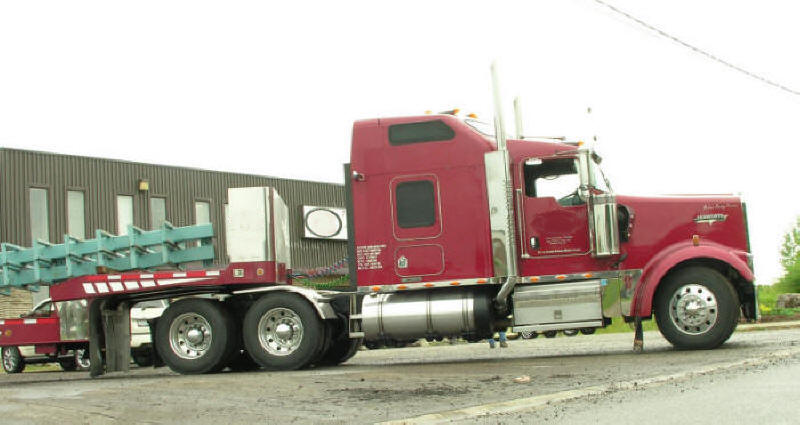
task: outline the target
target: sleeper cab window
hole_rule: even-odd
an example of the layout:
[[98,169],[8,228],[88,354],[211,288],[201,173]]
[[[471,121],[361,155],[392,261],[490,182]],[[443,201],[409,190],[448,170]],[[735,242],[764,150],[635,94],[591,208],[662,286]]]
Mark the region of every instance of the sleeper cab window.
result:
[[455,131],[449,126],[441,120],[428,121],[390,125],[388,131],[389,141],[392,146],[399,146],[417,143],[444,141],[452,140],[455,136]]
[[418,180],[398,183],[396,187],[396,203],[397,223],[400,228],[410,228],[427,227],[432,226],[435,222],[435,207],[434,184],[431,180]]

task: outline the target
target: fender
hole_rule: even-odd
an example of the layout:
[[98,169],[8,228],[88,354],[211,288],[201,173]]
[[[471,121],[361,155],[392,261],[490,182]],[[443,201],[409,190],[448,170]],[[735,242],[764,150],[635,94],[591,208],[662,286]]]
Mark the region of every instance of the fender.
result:
[[640,284],[636,288],[634,296],[634,302],[631,307],[631,317],[649,317],[652,313],[652,301],[659,282],[673,267],[682,262],[694,259],[711,259],[718,260],[727,264],[736,270],[748,282],[754,282],[754,274],[745,261],[737,255],[738,251],[732,250],[728,247],[714,243],[706,242],[696,246],[689,242],[682,242],[670,246],[654,257],[648,262],[644,269]]
[[334,319],[338,318],[330,303],[333,299],[329,296],[338,293],[327,291],[319,291],[309,288],[285,285],[277,285],[275,286],[264,287],[237,291],[233,294],[263,293],[264,292],[288,292],[295,293],[301,296],[311,303],[317,312],[320,318],[325,319]]

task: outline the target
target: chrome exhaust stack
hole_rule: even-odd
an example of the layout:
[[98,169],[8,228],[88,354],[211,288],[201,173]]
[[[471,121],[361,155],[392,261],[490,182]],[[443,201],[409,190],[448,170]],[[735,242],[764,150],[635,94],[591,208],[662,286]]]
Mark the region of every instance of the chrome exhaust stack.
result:
[[[513,210],[513,187],[510,170],[510,162],[502,113],[502,104],[496,63],[493,63],[491,69],[495,115],[494,119],[497,150],[485,153],[485,167],[490,223],[492,250],[495,277],[506,278],[494,300],[496,310],[504,315],[508,310],[508,298],[516,283],[518,273]],[[521,122],[518,126],[518,132],[521,132]]]

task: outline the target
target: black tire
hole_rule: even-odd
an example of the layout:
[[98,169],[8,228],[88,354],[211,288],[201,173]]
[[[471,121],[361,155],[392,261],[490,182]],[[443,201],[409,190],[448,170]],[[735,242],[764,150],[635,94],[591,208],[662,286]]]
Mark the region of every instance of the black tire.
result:
[[62,358],[58,359],[58,362],[62,370],[68,372],[76,371],[78,366],[76,360],[73,356],[68,358]]
[[359,347],[363,344],[363,339],[348,339],[340,339],[333,342],[327,351],[319,362],[320,365],[332,366],[340,364],[345,362],[357,354]]
[[152,352],[143,352],[141,353],[135,353],[133,356],[133,360],[136,365],[140,367],[148,367],[153,366],[154,362],[154,358]]
[[160,357],[171,370],[184,374],[196,374],[217,372],[226,366],[234,352],[235,344],[230,341],[238,341],[239,336],[235,321],[229,311],[219,302],[207,299],[189,298],[175,302],[168,307],[158,321],[155,334],[155,346]]
[[596,328],[582,328],[581,327],[580,332],[585,335],[590,335],[595,333],[596,332]]
[[228,367],[231,371],[238,372],[251,371],[260,369],[260,365],[253,360],[246,351],[242,350],[237,350],[238,352],[234,354],[232,358],[229,362]]
[[3,368],[5,372],[10,374],[15,373],[21,373],[25,368],[25,362],[18,348],[14,346],[10,346],[6,347],[3,347],[1,351]]
[[[740,303],[734,288],[724,276],[715,270],[703,267],[688,267],[671,273],[661,282],[654,298],[655,317],[660,331],[664,337],[678,349],[713,349],[724,343],[731,335],[737,326],[740,310]],[[687,309],[687,305],[693,307],[692,311]]]
[[288,293],[271,293],[260,298],[247,310],[242,327],[245,349],[255,361],[263,367],[270,370],[295,370],[309,365],[319,353],[320,347],[324,344],[325,326],[319,318],[314,308],[304,299],[297,295]]
[[551,331],[544,331],[543,333],[546,338],[555,338],[557,335],[557,331],[553,330],[549,330]]
[[521,333],[520,331],[520,336],[524,339],[534,339],[538,337],[538,332],[534,331],[522,331]]
[[566,329],[561,332],[566,336],[571,337],[578,335],[579,331],[578,329]]

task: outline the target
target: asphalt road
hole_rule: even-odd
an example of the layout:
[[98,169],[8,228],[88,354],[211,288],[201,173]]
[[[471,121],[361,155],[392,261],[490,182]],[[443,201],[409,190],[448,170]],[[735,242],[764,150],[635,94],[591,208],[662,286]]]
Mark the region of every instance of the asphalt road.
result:
[[[82,372],[48,372],[0,375],[0,417],[3,423],[79,422],[194,423],[371,423],[384,421],[413,422],[524,423],[629,423],[662,420],[670,424],[687,417],[719,424],[719,414],[730,414],[729,423],[744,423],[730,406],[744,406],[763,423],[780,423],[797,392],[789,384],[797,381],[800,358],[800,329],[736,333],[721,349],[707,351],[676,351],[655,332],[645,333],[645,353],[632,353],[632,334],[599,335],[511,341],[509,348],[489,350],[488,344],[463,344],[360,352],[355,358],[342,366],[290,372],[221,373],[213,375],[179,376],[166,369],[137,369],[127,374],[114,374],[95,379]],[[705,409],[711,417],[691,416]]]

